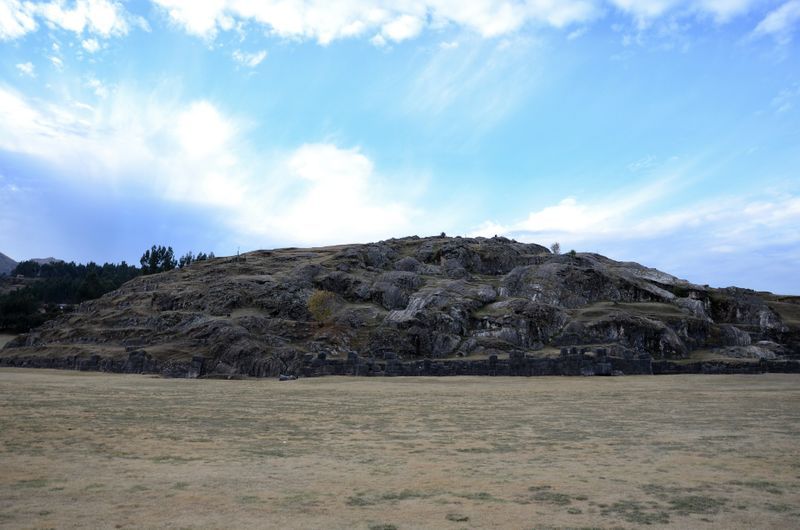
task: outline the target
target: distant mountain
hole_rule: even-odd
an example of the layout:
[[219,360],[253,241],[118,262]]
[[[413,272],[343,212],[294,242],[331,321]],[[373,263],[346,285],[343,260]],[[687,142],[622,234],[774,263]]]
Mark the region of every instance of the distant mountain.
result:
[[15,269],[17,262],[12,259],[4,254],[0,253],[0,275],[7,275],[11,273]]
[[[16,268],[19,263],[4,254],[0,253],[0,276],[4,275],[8,275]],[[48,257],[46,258],[33,258],[25,261],[29,261],[34,262],[40,265],[62,262],[62,260],[52,257]]]
[[32,261],[38,263],[39,265],[50,264],[58,262],[62,262],[63,260],[51,257],[46,257],[48,258],[32,258],[27,261]]

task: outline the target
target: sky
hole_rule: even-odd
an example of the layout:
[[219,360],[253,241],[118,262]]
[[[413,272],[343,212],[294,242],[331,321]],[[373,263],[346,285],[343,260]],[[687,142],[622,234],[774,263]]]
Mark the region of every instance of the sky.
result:
[[44,1],[0,0],[0,251],[17,260],[51,255],[64,260],[135,263],[151,244],[171,245],[176,253],[210,251],[222,256],[256,249],[361,242],[413,235],[502,236],[643,263],[697,283],[800,295],[800,0],[399,0],[262,0]]

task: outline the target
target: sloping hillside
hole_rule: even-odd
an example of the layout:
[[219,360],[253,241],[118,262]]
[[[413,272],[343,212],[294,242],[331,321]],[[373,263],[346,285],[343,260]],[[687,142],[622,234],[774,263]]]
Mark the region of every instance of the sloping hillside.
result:
[[[552,358],[562,351],[598,350],[620,357],[662,359],[686,362],[696,359],[749,360],[791,358],[800,355],[800,306],[797,299],[735,288],[715,289],[690,283],[660,271],[587,253],[554,255],[543,246],[515,242],[504,238],[422,238],[412,237],[369,244],[251,252],[240,257],[217,258],[165,273],[136,278],[120,288],[13,341],[0,352],[0,363],[160,372],[175,375],[220,374],[271,375],[300,372],[311,355],[332,359],[363,358],[411,360],[424,359]],[[325,311],[310,311],[309,300],[318,291],[335,293],[326,300]]]
[[0,252],[0,276],[9,274],[13,271],[17,264],[18,263],[11,258]]

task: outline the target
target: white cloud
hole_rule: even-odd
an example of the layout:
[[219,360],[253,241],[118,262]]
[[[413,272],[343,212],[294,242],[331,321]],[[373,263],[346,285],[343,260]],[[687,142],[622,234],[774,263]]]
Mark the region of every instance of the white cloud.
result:
[[[634,189],[617,190],[612,194],[592,202],[580,201],[575,197],[566,197],[556,204],[530,212],[525,219],[504,226],[494,222],[490,223],[491,231],[504,234],[525,234],[531,236],[541,235],[546,239],[561,236],[571,242],[596,238],[601,235],[623,233],[632,234],[631,218],[638,212],[656,203],[675,189],[676,176],[666,176]],[[488,233],[483,225],[474,233],[484,235]]]
[[27,63],[22,63],[16,64],[16,68],[20,71],[21,74],[31,77],[35,77],[35,69],[34,65],[30,62],[25,62]]
[[633,15],[641,24],[646,24],[648,20],[656,18],[662,15],[669,10],[674,8],[682,3],[682,0],[611,0],[611,3],[619,9]]
[[256,200],[246,200],[236,223],[241,231],[309,244],[340,243],[344,241],[367,241],[395,236],[412,231],[412,220],[417,214],[413,209],[382,188],[381,178],[375,172],[374,164],[357,148],[343,149],[329,142],[303,145],[289,153],[267,181],[265,189],[278,189],[278,193],[267,191],[255,194]]
[[459,42],[457,41],[444,41],[439,43],[439,47],[442,49],[455,49],[459,47]]
[[206,100],[194,102],[177,114],[175,123],[174,134],[184,152],[192,158],[201,158],[210,154],[220,154],[234,137],[235,127],[230,120],[222,116],[216,107]]
[[398,17],[382,26],[381,31],[385,38],[398,42],[416,37],[422,31],[423,22],[420,18],[410,15],[405,14]]
[[101,81],[93,77],[89,77],[85,84],[87,88],[91,88],[95,95],[100,98],[106,98],[109,94],[109,90],[107,86]]
[[734,17],[745,13],[759,4],[762,0],[609,0],[611,4],[620,10],[633,16],[640,28],[650,25],[655,19],[674,13],[686,16],[690,15],[711,16],[719,23],[727,22]]
[[752,8],[760,4],[761,0],[701,0],[699,3],[700,8],[710,13],[716,18],[718,22],[725,22],[736,16],[746,13]]
[[4,0],[0,2],[0,40],[10,40],[18,38],[29,32],[36,30],[37,25],[31,13],[30,5],[26,3],[24,4],[18,0]]
[[339,2],[288,0],[216,0],[204,2],[187,2],[183,0],[154,0],[174,22],[192,34],[211,39],[219,32],[234,29],[236,21],[252,22],[268,27],[273,34],[286,38],[315,40],[324,45],[338,39],[368,35],[381,35],[383,39],[398,42],[416,37],[426,27],[439,28],[452,24],[465,27],[485,37],[491,37],[513,33],[526,24],[537,23],[561,27],[590,19],[598,13],[597,0],[529,0],[497,3],[490,0],[477,0],[466,3],[452,0],[422,0],[394,3],[381,0],[348,0]]
[[649,169],[655,166],[657,162],[656,157],[652,155],[647,155],[635,161],[628,164],[627,168],[632,172],[637,172]]
[[[557,203],[532,212],[525,219],[509,224],[487,221],[475,229],[472,234],[484,236],[505,235],[528,241],[544,243],[558,240],[563,248],[573,247],[580,250],[596,250],[606,248],[623,249],[623,254],[644,256],[643,247],[648,246],[662,249],[669,248],[679,262],[682,256],[688,263],[689,255],[721,252],[747,254],[771,246],[800,244],[800,195],[788,192],[771,192],[733,197],[724,197],[666,209],[660,205],[676,191],[670,179],[638,188],[616,190],[612,194],[589,201],[571,197],[566,198]],[[692,247],[675,249],[675,241],[692,240]]]
[[54,56],[49,56],[48,58],[55,68],[59,70],[63,69],[63,61],[60,57],[53,55]]
[[37,18],[41,20],[46,26],[72,32],[80,36],[85,34],[94,35],[104,38],[127,35],[132,24],[145,29],[150,28],[145,20],[127,12],[121,3],[115,0],[78,0],[68,2],[64,0],[54,0],[46,2],[22,2],[18,0],[1,0],[0,5],[0,40],[10,40],[18,38],[38,29]]
[[259,65],[267,56],[267,50],[262,50],[250,53],[235,50],[232,55],[233,59],[242,66],[253,68]]
[[[150,0],[177,26],[189,33],[207,39],[214,39],[220,31],[240,31],[249,24],[254,24],[281,38],[318,41],[322,46],[343,38],[368,37],[376,46],[413,39],[427,29],[434,31],[455,26],[487,38],[510,36],[527,26],[546,26],[561,28],[587,23],[606,15],[611,7],[632,17],[641,31],[660,17],[672,16],[712,18],[719,23],[724,23],[753,9],[762,0],[511,0],[499,2],[491,0],[474,0],[467,2],[452,0],[408,0],[400,3],[383,0],[345,0],[334,2],[321,0]],[[15,39],[37,28],[37,17],[50,27],[57,27],[80,35],[89,34],[104,38],[125,35],[135,26],[150,31],[149,23],[141,17],[130,14],[118,0],[52,0],[40,3],[3,0],[0,4],[0,39]],[[763,20],[756,32],[775,33],[793,23],[798,0],[790,0]],[[575,38],[582,34],[579,28],[568,34]]]
[[62,0],[57,0],[36,5],[33,9],[35,13],[43,18],[48,24],[80,35],[86,32],[106,37],[128,34],[129,28],[126,11],[119,2],[108,0],[78,0],[73,4],[67,4]]
[[0,116],[2,120],[0,124],[0,146],[11,151],[24,151],[24,138],[46,132],[50,127],[41,127],[39,119],[39,113],[33,109],[21,95],[8,89],[0,88]]
[[800,20],[800,0],[790,0],[766,15],[759,23],[753,31],[754,36],[765,36],[770,35],[780,42],[785,43],[790,41],[792,34]]
[[450,26],[457,26],[488,38],[512,35],[526,26],[539,25],[563,28],[600,18],[611,8],[632,16],[641,30],[657,19],[670,15],[710,17],[721,24],[752,10],[762,0],[512,0],[508,1],[474,0],[467,2],[452,0],[410,0],[402,2],[389,2],[385,0],[345,0],[334,2],[319,0],[217,0],[197,1],[175,0],[153,0],[175,24],[192,34],[211,40],[220,32],[235,29],[243,21],[265,26],[271,33],[284,38],[316,41],[324,45],[338,39],[369,35],[374,45],[383,46],[389,41],[399,42],[416,37],[426,29],[436,30]]
[[242,188],[238,178],[236,128],[209,102],[201,100],[186,104],[165,97],[145,96],[118,90],[98,107],[92,109],[74,102],[45,102],[28,98],[10,89],[0,86],[0,148],[29,155],[60,168],[60,173],[79,180],[84,179],[142,187],[170,200],[210,204],[232,204],[241,199]]
[[288,151],[265,154],[264,149],[251,148],[245,135],[247,126],[240,120],[227,115],[210,100],[180,101],[167,88],[146,95],[119,87],[94,107],[78,101],[50,102],[33,99],[0,84],[0,149],[26,155],[59,169],[51,174],[72,180],[77,186],[108,186],[109,192],[147,194],[157,201],[167,201],[210,208],[230,225],[230,230],[258,245],[258,241],[286,241],[309,244],[375,240],[411,231],[416,212],[398,197],[417,192],[406,180],[403,190],[390,189],[391,183],[376,172],[372,161],[357,148],[345,149],[331,143],[306,144]]
[[579,28],[570,32],[567,36],[568,41],[569,40],[575,40],[581,37],[587,32],[587,28],[585,26],[580,28]]
[[204,37],[214,38],[219,29],[230,29],[234,26],[231,18],[225,14],[226,2],[214,0],[208,1],[189,2],[181,0],[154,0],[154,3],[166,11],[170,19],[175,23],[183,27],[188,33]]
[[81,42],[82,47],[89,53],[94,53],[98,51],[101,47],[99,42],[93,38],[89,38],[91,39],[86,39]]

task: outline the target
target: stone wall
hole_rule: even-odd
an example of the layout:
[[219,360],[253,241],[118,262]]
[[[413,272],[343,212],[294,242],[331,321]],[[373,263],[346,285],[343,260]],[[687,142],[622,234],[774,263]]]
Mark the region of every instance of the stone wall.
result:
[[[756,362],[735,362],[713,361],[682,363],[667,361],[653,361],[649,355],[611,356],[602,348],[590,353],[587,349],[564,348],[559,356],[550,358],[537,358],[520,353],[512,353],[507,360],[493,355],[486,359],[460,359],[448,360],[434,359],[402,360],[392,353],[387,353],[380,357],[363,357],[351,352],[347,359],[329,359],[325,353],[305,355],[298,371],[290,375],[315,377],[331,375],[366,376],[456,376],[462,375],[485,376],[581,376],[699,374],[731,374],[800,373],[800,360],[760,360]],[[128,352],[127,358],[123,359],[93,355],[88,357],[70,356],[58,358],[42,357],[14,357],[0,358],[0,366],[13,367],[63,369],[120,373],[157,374],[167,377],[189,378],[208,377],[240,377],[247,374],[219,373],[211,367],[210,359],[194,356],[191,361],[159,361],[143,350]]]
[[450,376],[469,375],[492,376],[581,376],[699,374],[743,374],[778,373],[800,373],[800,360],[761,360],[757,362],[733,362],[715,361],[688,363],[679,363],[668,361],[653,361],[649,355],[631,355],[620,357],[608,355],[604,349],[599,349],[592,353],[585,349],[581,351],[562,349],[561,356],[550,358],[536,358],[520,354],[513,354],[507,359],[499,359],[495,356],[480,360],[442,360],[430,359],[402,361],[392,354],[387,354],[381,359],[350,354],[347,359],[328,359],[325,353],[305,356],[300,376],[314,377],[330,375],[371,376]]
[[123,359],[93,355],[86,357],[77,356],[55,357],[14,357],[0,358],[0,367],[38,368],[51,369],[66,369],[84,371],[97,371],[117,373],[144,374],[158,374],[166,377],[189,378],[197,378],[205,375],[206,358],[194,356],[190,362],[172,361],[159,361],[143,350],[129,352],[127,359]]

